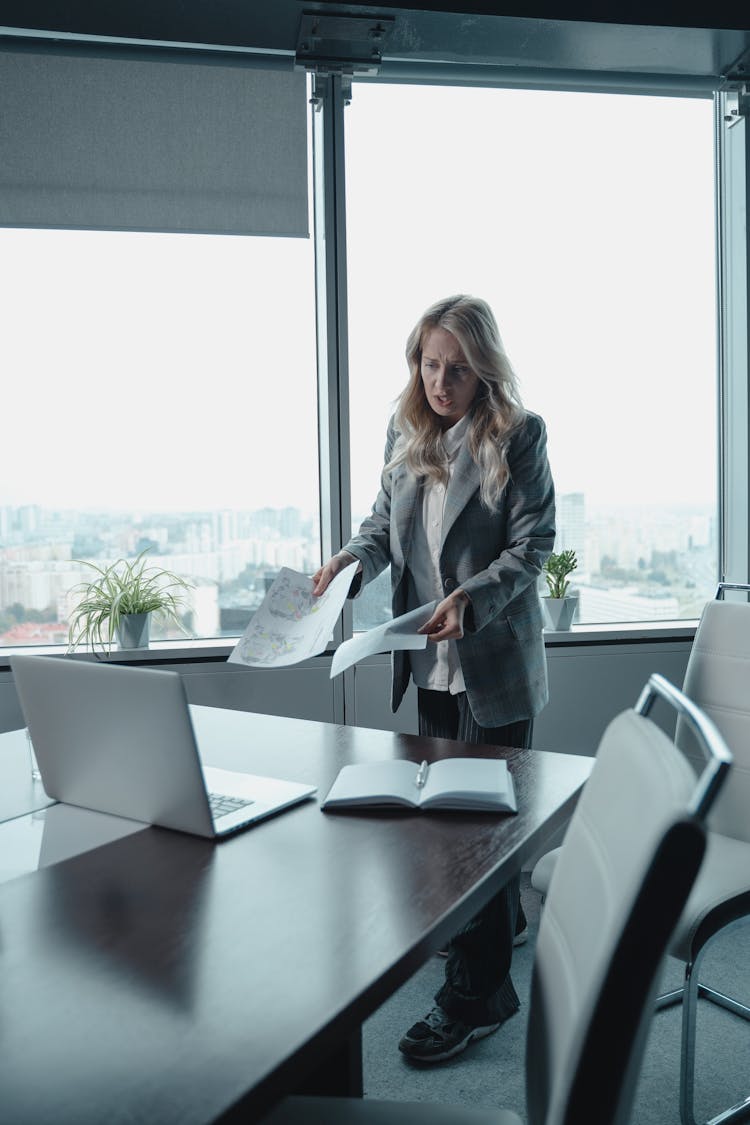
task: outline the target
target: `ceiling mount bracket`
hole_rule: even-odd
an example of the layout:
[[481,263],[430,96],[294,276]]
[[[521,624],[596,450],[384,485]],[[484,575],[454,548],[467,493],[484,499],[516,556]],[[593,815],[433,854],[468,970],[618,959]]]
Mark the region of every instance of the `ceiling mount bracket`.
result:
[[739,121],[750,116],[750,97],[745,83],[734,88],[730,88],[725,91],[725,105],[724,120],[730,128]]
[[323,14],[316,12],[303,12],[301,16],[294,65],[322,76],[339,75],[351,77],[354,73],[376,74],[382,62],[383,47],[395,23],[395,17],[391,15],[372,16]]
[[739,54],[727,67],[722,70],[721,77],[724,88],[731,91],[737,83],[741,87],[750,80],[750,46]]

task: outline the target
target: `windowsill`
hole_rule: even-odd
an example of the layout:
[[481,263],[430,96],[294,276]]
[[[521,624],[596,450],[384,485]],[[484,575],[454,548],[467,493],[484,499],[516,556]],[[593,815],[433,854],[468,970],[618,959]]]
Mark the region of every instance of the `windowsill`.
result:
[[152,641],[147,649],[120,649],[114,646],[108,655],[99,649],[95,652],[77,648],[72,654],[63,645],[7,647],[0,654],[0,671],[9,669],[9,657],[13,655],[50,655],[67,656],[72,659],[96,659],[103,662],[152,664],[163,663],[214,661],[225,661],[237,643],[231,638],[210,638],[197,640]]
[[628,622],[573,625],[570,630],[564,631],[544,630],[545,646],[550,647],[615,643],[632,643],[653,641],[684,640],[692,640],[698,624],[697,620],[686,620],[651,622]]
[[[545,647],[556,648],[610,644],[659,642],[692,640],[698,621],[677,620],[654,623],[615,623],[591,625],[574,625],[567,631],[544,630]],[[105,662],[150,664],[179,663],[217,663],[226,661],[237,643],[231,638],[193,640],[153,641],[148,649],[124,650],[113,648],[110,655],[79,650],[69,655],[74,659],[98,659]],[[33,646],[4,649],[0,655],[0,672],[9,670],[8,656],[17,654],[66,656],[64,646]],[[322,656],[330,656],[333,650],[329,650]]]

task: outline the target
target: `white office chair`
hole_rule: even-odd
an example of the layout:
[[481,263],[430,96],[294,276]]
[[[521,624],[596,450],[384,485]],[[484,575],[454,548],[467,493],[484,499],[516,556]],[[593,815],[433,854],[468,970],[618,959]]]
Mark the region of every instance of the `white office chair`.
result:
[[[657,999],[658,1009],[683,1001],[680,1088],[680,1110],[682,1125],[696,1125],[694,1106],[697,1001],[701,996],[748,1020],[750,1008],[699,982],[700,963],[710,941],[726,928],[750,921],[750,697],[750,604],[721,601],[726,589],[749,591],[748,584],[721,583],[715,599],[705,606],[691,650],[683,687],[685,694],[712,718],[735,757],[732,775],[708,821],[709,833],[706,859],[678,925],[669,953],[685,962],[684,986]],[[532,872],[531,883],[542,895],[547,895],[559,852],[559,848],[542,857]],[[698,767],[700,759],[690,726],[678,717],[674,741]],[[706,1125],[750,1119],[750,1097],[712,1118]]]
[[[669,738],[648,718],[630,709],[613,720],[603,736],[594,768],[571,821],[539,928],[530,1001],[526,1061],[528,1122],[534,1125],[623,1125],[628,1120],[650,1012],[656,974],[704,855],[705,819],[732,759],[713,724],[668,682],[655,675],[642,695],[644,709],[656,692],[677,707],[694,728],[708,759],[697,787],[694,772]],[[517,1113],[508,1110],[335,1098],[294,1097],[285,1099],[265,1120],[265,1125],[481,1125],[522,1125]]]
[[[657,1007],[662,1008],[683,1001],[680,1091],[680,1112],[683,1125],[696,1125],[694,1109],[697,1002],[700,996],[749,1021],[750,1008],[699,982],[700,963],[712,939],[729,927],[750,923],[750,604],[721,601],[725,589],[750,591],[750,585],[719,583],[717,599],[706,605],[695,637],[684,681],[684,693],[712,718],[733,753],[734,764],[730,780],[708,819],[708,845],[704,865],[677,928],[670,952],[685,962],[684,986],[657,999]],[[690,729],[678,717],[675,741],[694,763],[700,753]],[[750,1119],[750,1096],[711,1119],[722,1124]]]

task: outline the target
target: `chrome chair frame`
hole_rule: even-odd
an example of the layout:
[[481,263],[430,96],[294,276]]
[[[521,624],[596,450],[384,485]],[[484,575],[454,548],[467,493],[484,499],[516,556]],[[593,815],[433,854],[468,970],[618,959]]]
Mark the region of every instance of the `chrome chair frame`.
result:
[[705,769],[701,775],[690,808],[691,813],[701,819],[706,816],[732,762],[732,756],[714,723],[687,697],[670,683],[665,677],[655,673],[651,675],[639,698],[635,708],[636,713],[647,717],[658,695],[668,702],[676,712],[688,721],[696,734],[707,760]]
[[[683,1003],[680,1067],[680,1092],[679,1101],[680,1115],[683,1125],[699,1125],[695,1112],[695,1073],[698,1000],[702,998],[750,1022],[750,1007],[700,982],[700,973],[703,957],[715,937],[730,930],[750,923],[750,891],[747,895],[737,896],[712,910],[703,921],[693,943],[697,947],[692,960],[686,961],[683,986],[657,997],[655,1010],[663,1010],[676,1004]],[[702,1125],[727,1125],[731,1122],[750,1121],[750,1095],[739,1102],[707,1120]],[[713,600],[722,600],[725,590],[750,593],[750,584],[720,581]],[[647,714],[653,700],[643,703],[647,709],[641,713]]]

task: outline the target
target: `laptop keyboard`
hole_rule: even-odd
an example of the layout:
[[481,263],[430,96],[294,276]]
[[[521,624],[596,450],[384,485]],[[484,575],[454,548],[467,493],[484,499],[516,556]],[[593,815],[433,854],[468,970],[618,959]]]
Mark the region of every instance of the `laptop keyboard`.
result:
[[254,804],[253,800],[213,793],[209,793],[209,801],[211,810],[214,818],[217,818],[242,808]]

